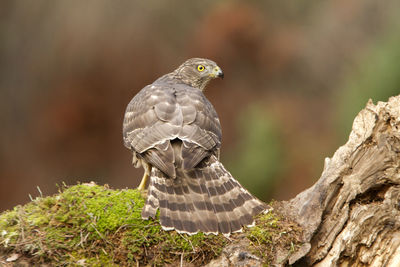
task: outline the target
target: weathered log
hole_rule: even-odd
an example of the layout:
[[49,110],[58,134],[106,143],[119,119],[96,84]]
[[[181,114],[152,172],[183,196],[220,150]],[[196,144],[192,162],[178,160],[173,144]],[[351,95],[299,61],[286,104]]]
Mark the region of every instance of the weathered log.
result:
[[370,100],[354,121],[351,134],[347,143],[338,149],[332,158],[326,158],[323,173],[315,185],[301,193],[291,200],[283,203],[283,211],[301,225],[304,231],[304,243],[300,250],[290,258],[289,265],[297,261],[307,265],[324,266],[400,266],[400,177],[399,173],[400,161],[400,96],[390,98],[388,102],[379,102],[376,106]]
[[[323,172],[319,180],[310,188],[304,191],[291,200],[278,203],[275,208],[300,225],[303,229],[303,244],[296,252],[288,256],[288,261],[278,261],[276,256],[272,266],[282,266],[288,264],[304,266],[400,266],[400,176],[399,172],[400,162],[400,96],[390,98],[388,102],[379,102],[376,106],[370,100],[362,111],[355,118],[348,142],[337,150],[332,158],[326,158]],[[235,253],[246,250],[246,246],[232,248],[232,243],[219,259],[213,261],[209,266],[220,266],[239,265]],[[263,262],[252,259],[239,263],[243,266],[261,266]],[[287,251],[277,250],[276,255],[288,255]]]

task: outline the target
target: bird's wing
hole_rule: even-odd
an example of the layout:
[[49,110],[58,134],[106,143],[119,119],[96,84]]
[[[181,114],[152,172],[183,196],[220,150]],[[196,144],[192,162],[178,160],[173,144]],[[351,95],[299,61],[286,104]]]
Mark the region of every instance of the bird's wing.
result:
[[221,130],[219,120],[214,108],[201,91],[192,87],[182,84],[155,83],[142,89],[131,101],[126,110],[123,126],[124,143],[128,148],[132,149],[141,155],[151,164],[170,176],[175,177],[175,169],[176,151],[171,146],[170,141],[177,138],[182,140],[182,146],[179,157],[183,159],[183,169],[189,169],[195,166],[205,157],[209,155],[220,147],[221,139]]
[[177,92],[177,100],[182,108],[183,112],[184,123],[181,131],[179,137],[183,142],[182,150],[183,166],[184,169],[190,169],[194,167],[204,158],[212,153],[215,153],[221,144],[221,135],[222,137],[220,122],[217,114],[214,108],[201,91],[186,85],[179,85]]

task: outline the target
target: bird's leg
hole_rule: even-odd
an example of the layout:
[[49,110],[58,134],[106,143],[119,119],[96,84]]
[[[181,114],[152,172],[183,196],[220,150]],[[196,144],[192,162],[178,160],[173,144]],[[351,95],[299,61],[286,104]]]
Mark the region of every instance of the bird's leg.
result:
[[148,179],[150,175],[150,165],[142,160],[142,162],[141,162],[144,169],[144,174],[140,184],[138,188],[138,190],[143,191],[145,190],[145,187]]

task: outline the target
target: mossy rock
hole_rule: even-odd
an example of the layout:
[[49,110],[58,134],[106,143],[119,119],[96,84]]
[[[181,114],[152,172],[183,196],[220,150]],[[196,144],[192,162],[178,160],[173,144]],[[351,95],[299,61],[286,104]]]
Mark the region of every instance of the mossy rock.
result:
[[[145,201],[140,192],[135,189],[114,190],[93,183],[61,188],[59,194],[47,197],[39,197],[24,206],[16,206],[13,210],[0,213],[0,263],[8,258],[10,262],[22,260],[31,265],[48,263],[52,266],[124,266],[152,264],[157,265],[175,264],[182,261],[194,265],[203,265],[220,255],[224,247],[228,244],[235,241],[235,237],[246,235],[250,245],[268,262],[268,254],[274,251],[270,247],[274,245],[274,235],[281,235],[284,231],[279,225],[280,219],[272,213],[259,216],[257,226],[246,230],[241,234],[235,234],[229,239],[221,235],[205,235],[201,233],[191,236],[173,231],[163,231],[157,220],[142,220],[140,214]],[[296,242],[289,240],[286,245],[293,246]],[[298,239],[298,234],[296,229],[296,239]]]

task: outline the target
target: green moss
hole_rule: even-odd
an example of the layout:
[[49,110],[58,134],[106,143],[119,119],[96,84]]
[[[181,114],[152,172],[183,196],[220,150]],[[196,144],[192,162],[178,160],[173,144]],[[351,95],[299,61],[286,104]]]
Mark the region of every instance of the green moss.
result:
[[[288,256],[298,248],[301,243],[300,239],[302,231],[299,226],[288,220],[288,219],[273,212],[259,215],[256,220],[257,224],[253,227],[246,230],[246,235],[250,242],[250,246],[253,252],[264,259],[264,260],[267,265],[273,262],[284,262]],[[288,253],[284,259],[274,259],[277,250],[284,251],[288,251]]]
[[112,190],[107,187],[93,184],[82,184],[74,186],[61,188],[59,194],[43,198],[37,198],[23,206],[17,206],[13,210],[0,213],[0,250],[4,251],[9,250],[29,255],[32,264],[50,262],[60,265],[80,265],[84,264],[105,266],[116,265],[149,264],[162,265],[169,262],[179,261],[182,254],[185,261],[195,262],[199,260],[205,262],[220,254],[223,246],[228,241],[222,236],[207,236],[201,233],[191,236],[170,232],[163,231],[157,221],[149,220],[142,220],[140,214],[145,202],[138,190]]
[[249,240],[253,242],[255,244],[259,246],[263,245],[267,245],[272,243],[272,237],[275,231],[278,226],[279,218],[273,213],[268,213],[264,215],[262,215],[259,219],[259,224],[251,228],[250,229],[248,235]]
[[203,265],[220,254],[224,246],[236,238],[240,240],[245,236],[249,241],[251,249],[260,255],[268,264],[275,255],[274,250],[280,246],[288,251],[294,248],[299,235],[296,226],[273,213],[258,216],[256,226],[245,230],[243,234],[232,235],[230,240],[220,235],[206,235],[202,233],[190,236],[172,231],[163,231],[157,220],[141,220],[141,211],[145,202],[140,192],[136,190],[112,190],[105,186],[100,186],[93,184],[82,184],[74,186],[61,188],[59,194],[48,197],[39,197],[24,206],[17,206],[13,210],[0,213],[0,255],[16,253],[24,255],[30,265],[40,265],[46,263],[57,266],[83,266],[113,266],[150,265],[161,266],[168,264],[177,265],[182,259],[195,265]]

